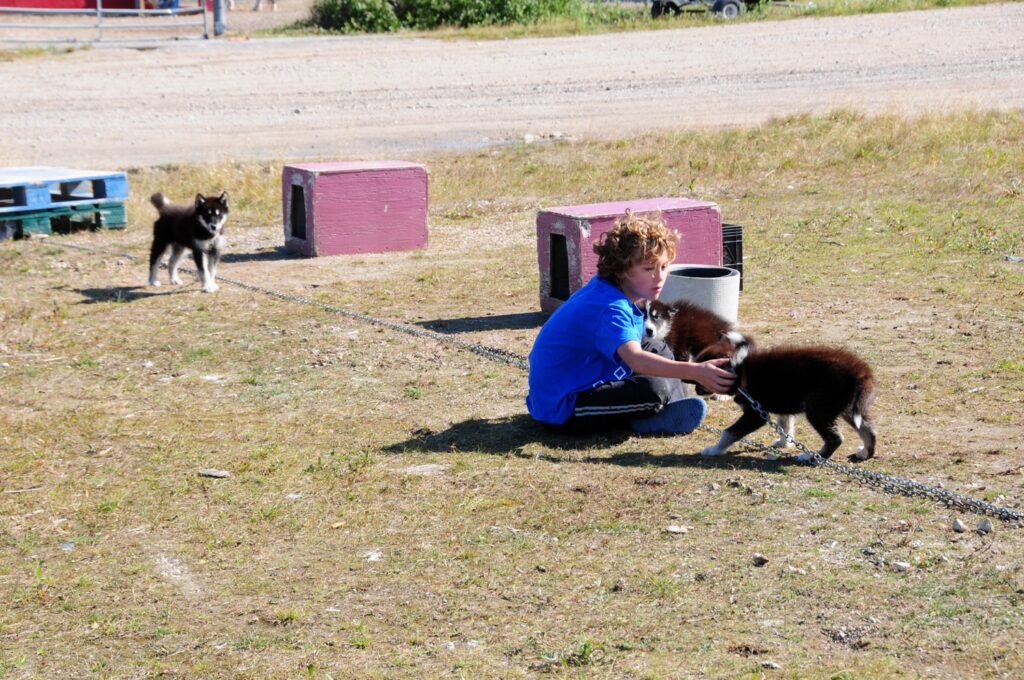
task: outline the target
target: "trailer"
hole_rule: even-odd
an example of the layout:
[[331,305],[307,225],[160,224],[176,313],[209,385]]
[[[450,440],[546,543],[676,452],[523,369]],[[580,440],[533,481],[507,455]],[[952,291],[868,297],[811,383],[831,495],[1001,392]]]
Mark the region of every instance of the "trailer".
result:
[[699,9],[709,9],[717,16],[729,19],[736,18],[747,9],[755,7],[760,4],[762,0],[652,0],[651,9],[652,19],[671,14],[675,16],[681,15],[684,7],[695,7]]

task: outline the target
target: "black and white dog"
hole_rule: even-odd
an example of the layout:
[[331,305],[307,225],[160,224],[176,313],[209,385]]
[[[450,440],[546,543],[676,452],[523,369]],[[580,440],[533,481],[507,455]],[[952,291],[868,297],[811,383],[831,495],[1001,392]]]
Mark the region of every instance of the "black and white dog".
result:
[[218,287],[215,281],[217,265],[226,242],[223,237],[223,229],[229,211],[227,193],[223,192],[219,197],[213,198],[197,194],[194,203],[188,206],[171,205],[162,193],[153,194],[150,200],[160,213],[154,224],[150,259],[149,284],[155,286],[160,285],[157,276],[160,260],[167,248],[172,248],[168,263],[170,284],[182,284],[177,271],[180,259],[186,248],[191,250],[201,281],[201,291],[209,293],[217,291]]
[[[828,460],[844,441],[836,423],[840,417],[853,427],[864,445],[850,458],[863,461],[874,456],[877,437],[868,409],[875,395],[872,371],[866,362],[848,350],[827,346],[793,346],[762,349],[752,349],[742,342],[737,345],[726,343],[709,347],[696,358],[701,361],[727,356],[731,358],[730,365],[738,377],[732,392],[743,411],[739,419],[725,430],[717,444],[703,450],[701,456],[716,456],[724,454],[734,443],[765,425],[766,421],[743,395],[737,393],[740,388],[769,413],[779,415],[780,426],[792,437],[794,416],[801,413],[825,442],[817,454]],[[775,445],[784,445],[785,437]]]

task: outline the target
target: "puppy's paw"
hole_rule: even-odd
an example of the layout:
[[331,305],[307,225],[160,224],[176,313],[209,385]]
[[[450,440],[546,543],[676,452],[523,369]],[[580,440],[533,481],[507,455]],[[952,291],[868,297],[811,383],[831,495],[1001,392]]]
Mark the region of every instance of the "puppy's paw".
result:
[[171,285],[182,285],[182,281],[179,276],[174,276],[169,279]]
[[717,446],[711,446],[702,450],[700,454],[701,456],[706,458],[711,457],[715,457],[720,456],[726,453],[727,450],[721,449]]
[[780,438],[772,443],[771,446],[775,448],[783,449],[787,449],[793,446],[790,440],[787,438],[780,437]]
[[155,279],[149,279],[148,284],[148,285],[157,287],[161,285],[159,281]]
[[201,291],[205,293],[213,293],[219,290],[219,286],[213,282],[202,287]]
[[860,447],[855,453],[850,456],[850,460],[857,461],[863,461],[867,460],[872,457],[864,447]]

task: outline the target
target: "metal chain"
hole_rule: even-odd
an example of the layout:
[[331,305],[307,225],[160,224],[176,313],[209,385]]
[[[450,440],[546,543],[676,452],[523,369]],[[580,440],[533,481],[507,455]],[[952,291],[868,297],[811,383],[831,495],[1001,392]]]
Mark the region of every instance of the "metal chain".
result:
[[[925,485],[916,481],[827,460],[790,436],[759,403],[743,390],[738,391],[767,423],[786,440],[794,444],[804,454],[797,459],[814,467],[824,467],[850,477],[860,483],[891,494],[925,498],[947,506],[982,515],[990,515],[1008,522],[1024,523],[1024,513],[1013,510],[937,487]],[[220,281],[269,296],[318,308],[385,328],[451,345],[490,359],[528,370],[528,360],[521,355],[505,350],[459,340],[450,336],[404,324],[384,320],[301,296],[283,292],[225,277],[217,277]],[[787,453],[777,448],[741,438],[741,442],[775,457],[789,457]],[[76,244],[59,243],[60,246],[96,253],[104,251]],[[701,429],[721,435],[722,431],[702,424]],[[179,267],[183,271],[198,275],[196,270],[185,267]],[[129,254],[118,255],[133,260],[143,259]]]
[[[947,506],[983,515],[991,515],[1005,521],[1021,522],[1024,518],[1024,513],[1013,510],[937,487],[931,486],[909,479],[905,479],[855,466],[838,463],[824,458],[793,438],[788,432],[775,421],[759,402],[751,397],[746,391],[739,389],[739,393],[761,417],[785,440],[795,445],[803,454],[796,459],[816,467],[824,467],[846,475],[865,485],[877,488],[892,494],[900,494],[910,497],[922,497]],[[773,447],[763,447],[778,452],[783,453]]]
[[[388,321],[298,295],[287,293],[229,278],[218,276],[216,280],[273,297],[314,307],[382,327],[448,344],[494,360],[503,362],[525,370],[529,367],[526,359],[514,353],[504,350],[459,340],[448,335],[404,324]],[[59,246],[100,254],[105,251],[77,244],[58,243]],[[125,253],[121,253],[116,256],[137,261],[144,259],[137,256]],[[179,266],[179,270],[198,276],[197,270],[184,266]],[[161,268],[166,268],[166,264],[161,264]]]

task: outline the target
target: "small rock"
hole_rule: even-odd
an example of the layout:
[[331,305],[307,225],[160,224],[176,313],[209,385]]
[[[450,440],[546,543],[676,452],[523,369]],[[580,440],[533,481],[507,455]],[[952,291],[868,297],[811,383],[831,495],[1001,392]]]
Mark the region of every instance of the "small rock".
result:
[[985,518],[978,524],[977,531],[982,534],[987,534],[993,532],[993,525],[990,519]]
[[761,667],[767,669],[771,669],[776,670],[782,668],[779,664],[775,662],[766,660],[762,662]]
[[952,530],[957,533],[962,533],[966,531],[966,525],[957,517],[952,524]]
[[227,478],[231,477],[231,473],[227,471],[223,470],[213,469],[202,469],[198,471],[198,475],[202,477],[217,478]]
[[900,561],[893,561],[891,564],[894,571],[899,572],[905,572],[909,570],[911,566],[909,563]]
[[761,567],[769,562],[768,558],[763,555],[759,553],[754,553],[752,557],[752,564],[756,567]]
[[376,549],[365,552],[363,556],[366,561],[379,561],[382,559],[383,555],[382,551],[377,549]]
[[788,573],[799,575],[805,575],[807,574],[806,570],[801,568],[790,565],[787,565],[786,569]]
[[611,590],[614,592],[623,592],[626,588],[626,583],[625,579],[620,577],[621,578],[617,579]]
[[677,525],[668,525],[664,530],[665,532],[675,534],[685,534],[689,532],[690,528],[685,526]]

